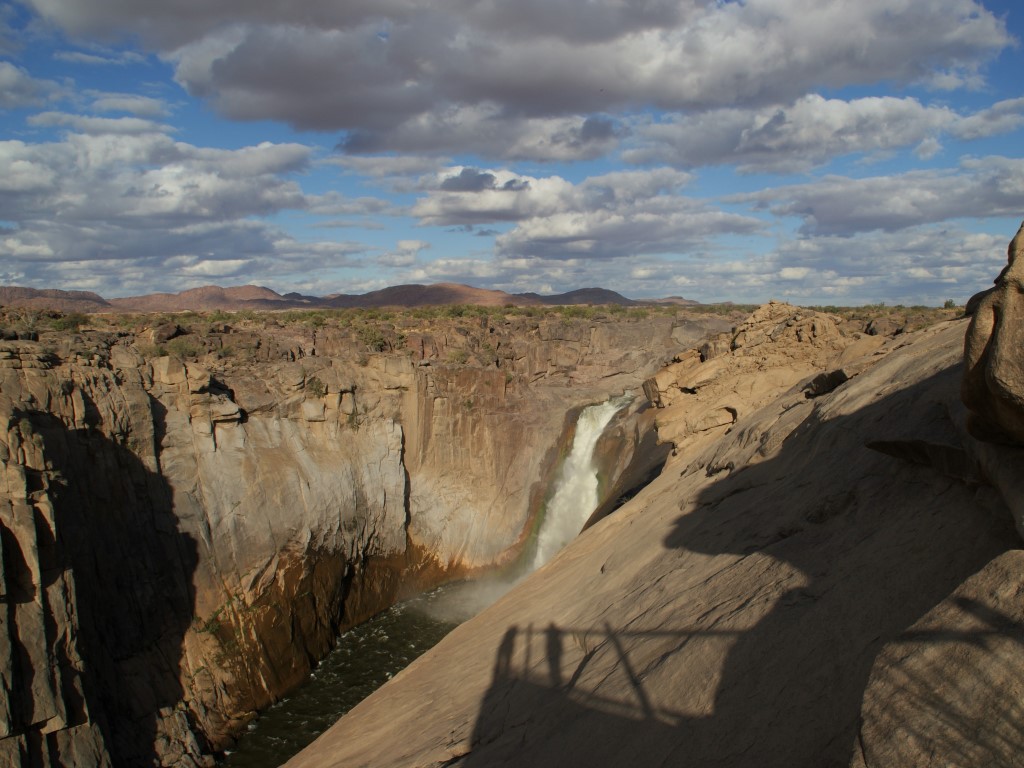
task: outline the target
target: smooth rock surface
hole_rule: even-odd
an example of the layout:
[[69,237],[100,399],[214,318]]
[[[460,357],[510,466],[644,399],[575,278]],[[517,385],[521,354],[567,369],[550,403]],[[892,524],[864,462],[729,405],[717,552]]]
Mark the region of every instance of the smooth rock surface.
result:
[[889,642],[875,660],[866,690],[853,766],[978,766],[1021,765],[1024,755],[1024,667],[1021,663],[1024,629],[1024,552],[1013,550],[991,561],[908,629]]

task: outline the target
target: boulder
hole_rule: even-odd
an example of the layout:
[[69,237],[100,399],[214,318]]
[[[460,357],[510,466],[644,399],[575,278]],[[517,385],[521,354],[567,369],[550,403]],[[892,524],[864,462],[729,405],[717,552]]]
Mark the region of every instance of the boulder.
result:
[[964,357],[965,365],[961,394],[964,403],[969,410],[968,428],[973,436],[983,441],[1012,444],[1024,444],[1024,294],[1024,223],[1008,246],[1008,263],[995,281],[995,287],[969,303],[976,306],[965,340]]
[[149,340],[150,343],[158,345],[185,334],[186,332],[182,327],[174,322],[161,324],[144,332],[141,336]]

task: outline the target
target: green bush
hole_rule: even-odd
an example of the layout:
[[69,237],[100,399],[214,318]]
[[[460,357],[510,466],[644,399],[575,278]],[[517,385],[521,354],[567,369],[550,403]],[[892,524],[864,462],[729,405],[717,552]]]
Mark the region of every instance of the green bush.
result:
[[388,343],[386,337],[381,329],[375,326],[363,326],[357,332],[360,341],[365,344],[368,350],[375,352],[382,352],[387,349]]
[[149,360],[154,358],[166,356],[167,352],[166,348],[162,345],[144,344],[140,344],[136,343],[135,347],[137,351],[144,359]]
[[77,330],[82,326],[88,323],[88,317],[82,313],[76,312],[64,314],[52,319],[49,323],[54,331],[73,331]]
[[202,346],[193,339],[186,336],[179,336],[168,341],[166,345],[167,352],[172,355],[181,358],[189,358],[196,357],[201,354],[203,350]]
[[317,376],[313,376],[306,380],[305,389],[313,398],[321,398],[326,394],[327,390],[326,385]]

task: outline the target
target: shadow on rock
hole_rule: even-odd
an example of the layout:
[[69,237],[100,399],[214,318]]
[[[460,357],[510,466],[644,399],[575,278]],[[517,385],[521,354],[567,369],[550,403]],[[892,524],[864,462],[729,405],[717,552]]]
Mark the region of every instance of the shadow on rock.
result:
[[[911,387],[847,413],[806,404],[780,449],[735,471],[716,466],[714,458],[698,470],[722,478],[705,489],[695,503],[681,502],[682,513],[663,540],[667,551],[648,581],[665,579],[660,589],[634,593],[629,600],[644,604],[620,627],[511,626],[498,646],[492,682],[479,709],[468,752],[449,763],[461,766],[665,766],[779,768],[863,765],[858,744],[861,714],[872,666],[878,654],[978,570],[1019,543],[998,502],[985,505],[986,489],[964,479],[977,476],[969,466],[955,466],[961,439],[949,413],[959,385],[960,367],[955,365]],[[1020,639],[1023,625],[977,599],[969,608],[985,625],[961,633],[928,626],[908,636],[917,644],[988,643],[995,634]],[[1024,750],[1024,727],[1017,727],[1002,752],[1011,761]],[[869,441],[883,441],[885,453],[865,447]]]
[[[6,580],[21,581],[22,590],[44,606],[46,638],[22,636],[26,632],[12,626],[12,662],[21,687],[32,696],[42,679],[56,679],[63,710],[59,718],[39,722],[31,700],[26,700],[14,721],[23,727],[22,757],[25,764],[191,765],[204,762],[181,702],[183,695],[180,673],[184,636],[192,620],[194,601],[192,578],[198,559],[196,541],[178,530],[169,486],[161,476],[148,468],[129,450],[93,428],[69,429],[61,420],[46,412],[15,411],[10,423],[22,443],[33,443],[43,464],[25,467],[31,511],[35,519],[37,551],[30,551],[11,526],[4,530],[3,561]],[[101,735],[88,758],[74,739],[77,731],[98,728]],[[42,665],[27,645],[49,642],[54,653]],[[40,585],[36,586],[31,563],[37,561]],[[50,588],[58,580],[65,585],[58,590]]]

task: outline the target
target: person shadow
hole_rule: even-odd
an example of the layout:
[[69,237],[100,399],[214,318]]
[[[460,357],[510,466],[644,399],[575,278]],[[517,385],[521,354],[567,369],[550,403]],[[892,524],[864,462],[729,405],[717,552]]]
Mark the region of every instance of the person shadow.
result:
[[5,592],[2,606],[10,639],[8,662],[15,688],[10,699],[8,730],[21,765],[104,765],[125,766],[205,764],[204,746],[189,731],[180,674],[184,638],[194,615],[193,575],[199,559],[195,538],[177,529],[170,488],[164,478],[122,443],[100,432],[97,407],[85,396],[85,425],[70,427],[47,410],[12,410],[7,425],[9,444],[27,446],[11,463],[23,462],[27,497],[0,511],[0,542]]
[[[963,448],[956,424],[961,366],[954,366],[847,414],[796,401],[788,416],[796,425],[778,450],[735,470],[711,454],[703,465],[689,468],[718,478],[693,500],[680,499],[681,514],[663,534],[665,569],[654,578],[702,561],[706,576],[699,586],[646,607],[642,617],[655,625],[646,631],[635,617],[619,626],[509,626],[501,642],[490,686],[483,697],[467,751],[453,766],[657,766],[753,768],[824,768],[857,764],[861,709],[874,660],[884,645],[898,642],[915,622],[996,556],[1021,546],[1011,521],[998,502],[986,508],[984,484]],[[971,634],[915,633],[917,643],[982,642],[997,636],[1024,643],[1024,626],[991,606],[960,601],[984,627]],[[1024,754],[1023,724],[1015,730],[1008,754]],[[957,712],[938,701],[939,717],[955,720]]]

